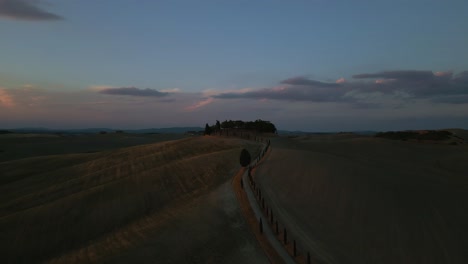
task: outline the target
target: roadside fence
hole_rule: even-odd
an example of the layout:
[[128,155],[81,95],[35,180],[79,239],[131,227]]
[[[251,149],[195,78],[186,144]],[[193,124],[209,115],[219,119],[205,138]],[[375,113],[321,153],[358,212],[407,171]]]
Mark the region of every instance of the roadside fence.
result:
[[[312,260],[310,252],[305,249],[300,247],[298,243],[287,230],[289,230],[285,224],[282,224],[273,211],[267,200],[265,200],[262,189],[255,180],[252,174],[252,170],[257,166],[267,152],[270,147],[270,139],[266,140],[262,139],[265,144],[258,157],[254,159],[248,167],[248,184],[255,196],[257,202],[262,211],[263,217],[258,218],[258,225],[260,233],[263,233],[264,225],[269,225],[274,232],[277,238],[297,263],[304,263],[311,264]],[[246,188],[241,177],[241,185],[243,189]],[[318,259],[313,259],[314,263],[318,263]]]

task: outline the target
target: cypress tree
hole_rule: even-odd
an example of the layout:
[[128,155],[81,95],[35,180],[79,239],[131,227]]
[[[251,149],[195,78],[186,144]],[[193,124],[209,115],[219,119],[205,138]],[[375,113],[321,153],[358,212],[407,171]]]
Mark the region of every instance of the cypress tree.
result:
[[249,165],[251,161],[251,157],[249,152],[245,149],[242,149],[241,153],[240,154],[240,165],[243,167],[245,167]]

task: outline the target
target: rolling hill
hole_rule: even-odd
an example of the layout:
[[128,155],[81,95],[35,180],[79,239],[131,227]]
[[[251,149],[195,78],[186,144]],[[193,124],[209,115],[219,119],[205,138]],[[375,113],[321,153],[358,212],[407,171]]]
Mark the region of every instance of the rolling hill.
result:
[[[238,161],[240,150],[246,147],[254,156],[260,149],[259,144],[249,141],[210,137],[189,138],[91,153],[85,153],[37,156],[0,162],[0,225],[2,256],[2,263],[22,263],[41,262],[66,263],[100,262],[145,263],[149,261],[160,263],[189,263],[248,262],[253,263],[266,261],[244,222],[229,184],[231,178],[239,168]],[[231,237],[226,240],[218,234]]]

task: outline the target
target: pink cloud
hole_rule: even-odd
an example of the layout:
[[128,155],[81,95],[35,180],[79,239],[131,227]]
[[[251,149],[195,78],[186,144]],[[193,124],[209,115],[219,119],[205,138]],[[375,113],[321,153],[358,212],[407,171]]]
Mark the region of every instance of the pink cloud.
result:
[[6,89],[4,89],[0,88],[0,106],[3,106],[9,108],[15,106],[15,103],[12,96],[8,93]]
[[434,75],[438,77],[451,77],[453,74],[453,72],[447,71],[448,72],[438,71],[440,72],[435,72]]
[[346,79],[345,78],[341,78],[337,80],[336,81],[337,84],[345,83],[346,81]]
[[214,101],[214,98],[210,97],[196,103],[196,104],[189,106],[184,109],[187,111],[194,111],[211,103]]
[[178,93],[182,92],[180,88],[173,88],[169,89],[164,89],[160,90],[160,92],[171,93]]
[[108,89],[113,88],[113,86],[109,85],[91,85],[93,86],[89,86],[88,89],[89,90],[96,92],[98,92]]
[[396,80],[394,79],[378,79],[374,81],[376,82],[374,83],[379,84],[385,84],[390,83]]
[[185,107],[184,110],[187,111],[191,112],[203,107],[214,102],[215,100],[214,96],[227,92],[231,92],[233,93],[240,94],[252,91],[254,90],[251,88],[244,88],[235,90],[231,89],[225,90],[207,89],[201,92],[204,98],[198,102],[192,105]]

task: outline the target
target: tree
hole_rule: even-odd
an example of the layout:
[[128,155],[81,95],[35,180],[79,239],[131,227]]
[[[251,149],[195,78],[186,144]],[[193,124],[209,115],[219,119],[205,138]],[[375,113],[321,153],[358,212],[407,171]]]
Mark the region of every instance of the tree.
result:
[[206,123],[205,128],[204,134],[206,135],[210,135],[211,133],[211,127],[207,124],[209,123]]
[[245,149],[242,149],[241,153],[240,154],[240,165],[243,167],[245,167],[249,165],[251,161],[251,157],[249,152]]
[[221,129],[221,126],[220,121],[216,120],[216,125],[215,126],[218,133]]
[[234,127],[238,129],[243,129],[244,127],[244,122],[241,120],[237,120],[235,121],[234,122],[235,126]]
[[234,121],[230,120],[228,121],[226,120],[222,122],[221,125],[222,128],[231,129],[229,128],[234,128],[235,124],[234,125]]

